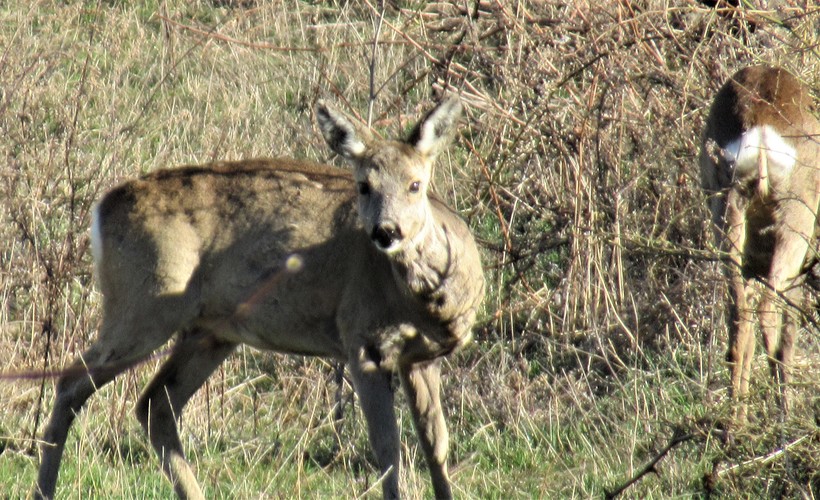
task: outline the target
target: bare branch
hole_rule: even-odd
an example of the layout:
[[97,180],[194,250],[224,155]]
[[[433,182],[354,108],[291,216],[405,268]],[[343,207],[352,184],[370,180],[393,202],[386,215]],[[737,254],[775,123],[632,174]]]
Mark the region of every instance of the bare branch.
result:
[[612,490],[605,491],[605,498],[608,500],[614,499],[631,486],[640,480],[641,478],[649,473],[657,473],[656,465],[661,460],[676,446],[684,442],[694,439],[697,435],[693,433],[675,435],[666,446],[645,466],[631,478],[621,485]]

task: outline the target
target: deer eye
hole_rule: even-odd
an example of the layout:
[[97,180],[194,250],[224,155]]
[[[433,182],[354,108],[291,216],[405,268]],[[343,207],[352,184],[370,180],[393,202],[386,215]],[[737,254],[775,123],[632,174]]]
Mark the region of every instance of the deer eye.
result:
[[366,195],[370,194],[370,185],[366,182],[358,182],[357,185],[357,189],[359,194],[362,195]]
[[415,181],[410,184],[409,190],[411,193],[415,193],[419,192],[420,188],[420,183],[419,181]]

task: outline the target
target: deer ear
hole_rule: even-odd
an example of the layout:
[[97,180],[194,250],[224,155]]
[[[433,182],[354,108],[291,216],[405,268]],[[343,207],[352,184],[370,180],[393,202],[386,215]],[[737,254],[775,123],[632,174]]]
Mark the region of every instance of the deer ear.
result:
[[348,159],[354,159],[362,156],[370,139],[370,134],[368,130],[358,125],[350,117],[322,100],[318,100],[316,107],[316,119],[324,138],[333,151]]
[[442,101],[425,116],[412,130],[406,142],[415,148],[418,152],[432,160],[441,151],[448,145],[455,131],[455,125],[461,113],[462,106],[459,97],[453,94]]

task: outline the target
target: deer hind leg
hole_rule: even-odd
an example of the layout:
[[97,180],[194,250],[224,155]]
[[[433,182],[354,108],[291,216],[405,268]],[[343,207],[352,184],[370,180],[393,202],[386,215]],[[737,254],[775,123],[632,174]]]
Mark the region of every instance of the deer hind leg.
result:
[[447,467],[448,441],[449,438],[440,398],[440,360],[431,362],[415,364],[401,367],[400,371],[403,385],[409,401],[414,422],[431,475],[435,498],[440,499],[452,498]]
[[[786,227],[780,232],[773,256],[768,281],[768,286],[764,293],[758,312],[771,371],[778,387],[784,412],[788,412],[787,386],[791,380],[789,372],[797,325],[797,318],[791,306],[802,306],[802,291],[795,279],[799,274],[808,249],[809,238],[800,232],[792,229],[794,225],[789,225],[788,220],[781,225]],[[779,293],[783,295],[791,304],[785,304]],[[813,227],[813,218],[812,225],[804,234],[810,234]]]
[[735,190],[731,190],[727,196],[725,224],[726,231],[724,243],[724,247],[729,254],[730,261],[727,265],[727,275],[729,279],[729,341],[726,358],[730,366],[732,384],[731,393],[733,398],[740,401],[736,416],[737,421],[743,423],[746,418],[746,405],[744,401],[748,391],[752,360],[754,355],[755,345],[753,314],[750,303],[755,292],[753,286],[742,275],[744,249],[746,242],[746,220],[745,213],[747,201]]
[[727,360],[730,364],[733,398],[741,401],[741,405],[738,409],[737,416],[739,421],[744,421],[746,416],[746,406],[744,400],[748,394],[752,362],[756,345],[756,341],[754,333],[753,312],[750,302],[754,293],[753,286],[748,284],[742,277],[738,276],[733,282],[731,287],[730,322],[729,344],[727,352]]
[[103,359],[107,358],[104,346],[100,344],[95,344],[73,363],[60,378],[57,384],[55,401],[49,422],[44,433],[41,448],[37,488],[33,498],[53,498],[60,464],[69,430],[76,416],[80,411],[89,397],[100,387],[111,381],[114,377],[130,365],[115,362],[104,369],[92,368],[104,364]]
[[[52,498],[54,493],[60,464],[69,428],[89,397],[98,389],[166,342],[174,332],[174,326],[156,322],[149,331],[134,327],[140,324],[131,317],[107,313],[103,320],[99,336],[95,343],[67,369],[65,374],[58,381],[54,406],[49,423],[45,431],[41,448],[41,461],[38,476],[38,484],[35,498]],[[159,300],[154,306],[161,308],[165,308]],[[152,317],[149,310],[144,317]],[[106,304],[106,311],[110,304]]]
[[[789,396],[791,380],[792,360],[798,328],[798,318],[787,309],[783,311],[781,333],[778,347],[775,352],[775,357],[777,368],[776,378],[780,383],[780,391],[781,403],[785,414],[788,414],[790,400]],[[786,296],[791,303],[802,305],[804,297],[800,288],[794,288],[786,292]]]
[[795,320],[788,310],[779,302],[783,299],[777,298],[775,290],[766,290],[758,312],[771,374],[778,388],[779,402],[784,411],[788,413],[788,399],[786,395],[786,386],[790,382],[789,365],[793,349],[794,337],[796,327]]
[[235,348],[235,344],[221,342],[199,331],[195,331],[180,338],[171,355],[157,372],[137,404],[136,413],[162,463],[163,470],[171,481],[179,498],[203,498],[200,488],[185,458],[176,423],[184,406],[190,398],[204,383],[211,374]]
[[349,363],[351,376],[367,423],[370,444],[377,459],[383,479],[382,487],[384,499],[399,498],[399,478],[400,442],[394,407],[394,395],[391,385],[392,373],[379,367],[379,359],[373,359],[364,347],[354,360]]

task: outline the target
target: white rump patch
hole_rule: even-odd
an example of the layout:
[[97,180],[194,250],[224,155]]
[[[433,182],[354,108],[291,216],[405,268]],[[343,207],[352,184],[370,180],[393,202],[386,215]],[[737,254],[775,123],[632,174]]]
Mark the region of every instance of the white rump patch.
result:
[[797,160],[797,154],[795,148],[788,144],[780,134],[769,125],[754,127],[745,132],[741,137],[727,144],[724,149],[724,154],[727,161],[734,163],[738,173],[745,174],[756,173],[758,166],[758,155],[762,150],[767,155],[770,173],[779,176],[789,175]]
[[99,203],[92,208],[91,225],[91,250],[94,262],[95,275],[99,276],[99,269],[102,262],[103,254],[103,245],[101,227],[101,218],[99,214]]

